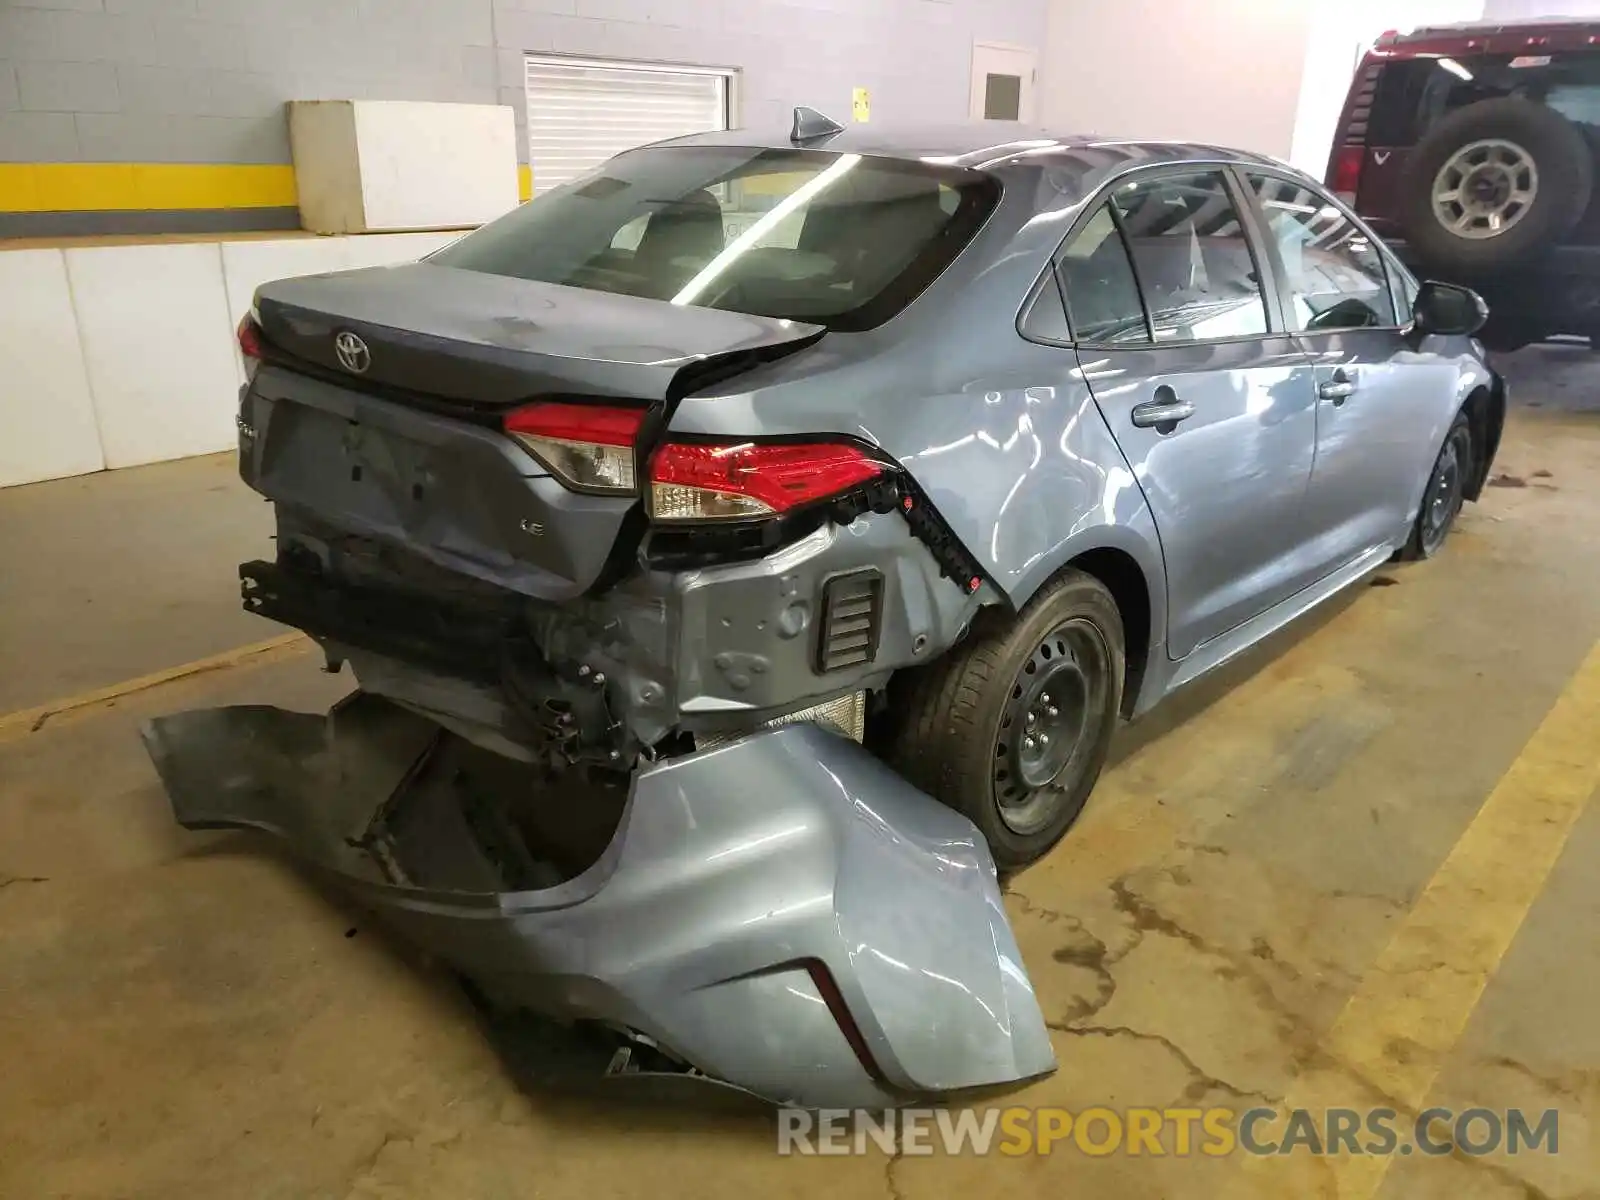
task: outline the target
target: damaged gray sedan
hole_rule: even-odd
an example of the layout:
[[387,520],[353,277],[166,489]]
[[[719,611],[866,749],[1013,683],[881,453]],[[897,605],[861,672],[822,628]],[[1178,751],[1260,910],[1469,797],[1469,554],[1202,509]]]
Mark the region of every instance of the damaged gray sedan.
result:
[[152,723],[145,737],[185,826],[252,826],[279,834],[500,1004],[608,1031],[615,1064],[714,1081],[783,1103],[873,1106],[1026,1080],[1054,1068],[1046,1029],[1001,906],[996,872],[1037,860],[1074,822],[1100,773],[1114,728],[1391,559],[1430,557],[1484,483],[1500,436],[1505,390],[1471,338],[1485,314],[1470,291],[1418,282],[1318,184],[1274,162],[1206,147],[1065,140],[995,125],[911,134],[838,128],[802,111],[789,135],[709,134],[631,151],[416,264],[264,285],[239,336],[250,374],[238,415],[242,476],[277,509],[276,556],[240,567],[247,608],[312,635],[360,688],[326,717],[247,707],[181,714]]

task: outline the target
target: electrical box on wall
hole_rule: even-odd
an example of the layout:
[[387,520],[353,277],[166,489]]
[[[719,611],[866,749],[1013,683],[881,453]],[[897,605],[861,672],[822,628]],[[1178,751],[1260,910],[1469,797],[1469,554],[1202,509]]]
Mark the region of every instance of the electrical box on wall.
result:
[[319,100],[289,102],[289,125],[302,226],[316,233],[339,234],[474,227],[502,214],[519,203],[515,122],[510,106],[396,101]]

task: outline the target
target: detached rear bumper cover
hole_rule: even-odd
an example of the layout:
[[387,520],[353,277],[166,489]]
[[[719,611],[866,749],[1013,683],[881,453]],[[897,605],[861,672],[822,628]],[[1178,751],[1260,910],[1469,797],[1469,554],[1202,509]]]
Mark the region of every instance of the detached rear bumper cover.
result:
[[[156,720],[143,733],[181,824],[189,828],[252,827],[282,836],[304,857],[332,871],[406,936],[498,996],[551,1016],[609,1022],[643,1033],[705,1074],[773,1101],[823,1107],[891,1104],[913,1097],[1022,1081],[1054,1069],[1053,1049],[1003,910],[991,857],[972,824],[918,792],[854,743],[809,725],[784,727],[637,772],[620,823],[600,858],[576,878],[535,891],[459,890],[457,881],[494,875],[473,858],[450,773],[419,770],[440,735],[437,726],[369,696],[322,717],[260,707],[199,710]],[[394,883],[404,870],[369,853],[374,816],[410,792],[432,793],[412,819],[429,853],[451,857],[449,889]]]

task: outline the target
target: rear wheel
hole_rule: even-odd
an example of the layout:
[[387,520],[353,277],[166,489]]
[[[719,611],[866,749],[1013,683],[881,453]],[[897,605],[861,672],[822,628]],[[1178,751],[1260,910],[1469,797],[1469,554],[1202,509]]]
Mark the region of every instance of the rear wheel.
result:
[[937,663],[896,677],[891,690],[891,711],[881,745],[885,758],[920,788],[970,818],[986,838],[998,867],[1011,871],[1037,860],[1059,840],[1081,812],[1103,766],[1121,706],[1125,661],[1123,625],[1112,595],[1095,577],[1070,569],[1053,581],[1015,618],[985,612],[969,637]]
[[1465,413],[1459,413],[1450,428],[1428,481],[1422,504],[1408,542],[1398,556],[1403,560],[1421,560],[1433,557],[1443,545],[1464,503],[1467,484],[1475,465],[1475,453],[1469,420]]

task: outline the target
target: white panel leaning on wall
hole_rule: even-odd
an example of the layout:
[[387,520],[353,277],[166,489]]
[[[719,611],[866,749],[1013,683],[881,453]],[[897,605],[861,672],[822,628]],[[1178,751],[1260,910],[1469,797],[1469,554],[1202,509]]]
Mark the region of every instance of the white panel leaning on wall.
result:
[[63,255],[56,249],[30,249],[0,253],[0,486],[100,471],[104,465]]
[[455,232],[354,237],[294,237],[236,241],[0,251],[0,487],[227,450],[237,445],[234,419],[243,372],[233,334],[258,285],[275,278],[413,261],[455,239]]

